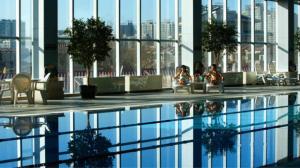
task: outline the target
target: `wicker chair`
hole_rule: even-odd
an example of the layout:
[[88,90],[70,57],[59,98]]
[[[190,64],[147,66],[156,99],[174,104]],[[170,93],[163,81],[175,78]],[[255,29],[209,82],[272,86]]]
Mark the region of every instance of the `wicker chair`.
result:
[[[51,73],[48,73],[44,78],[38,81],[34,82],[34,91],[40,91],[41,96],[43,101],[43,104],[47,104],[48,94],[47,88],[48,82],[50,78]],[[34,96],[35,98],[35,93]]]
[[32,96],[32,90],[31,79],[29,75],[23,74],[18,74],[13,77],[12,82],[13,100],[15,106],[16,102],[17,104],[18,94],[23,93],[25,93],[27,97],[29,105],[34,103]]
[[[177,90],[187,90],[187,91],[189,94],[193,92],[192,91],[191,80],[190,83],[183,85],[179,84],[177,79],[173,78],[172,81],[172,87],[174,91],[174,94],[178,93],[177,92]],[[178,74],[181,70],[181,66],[180,66],[176,68],[176,74]],[[190,71],[190,68],[187,66],[185,66],[185,67],[189,74]]]
[[2,97],[5,91],[6,92],[11,91],[10,82],[8,81],[0,80],[0,105],[1,103]]

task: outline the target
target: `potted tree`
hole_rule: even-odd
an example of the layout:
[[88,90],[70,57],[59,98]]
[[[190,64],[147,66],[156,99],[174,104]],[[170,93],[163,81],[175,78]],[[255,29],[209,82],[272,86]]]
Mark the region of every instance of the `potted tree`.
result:
[[204,31],[202,33],[202,42],[203,50],[207,52],[212,52],[214,57],[214,64],[218,65],[219,66],[225,51],[226,51],[227,55],[230,55],[236,52],[237,48],[237,32],[233,26],[228,25],[212,20],[211,24],[207,22],[204,27]]
[[64,31],[70,38],[70,43],[68,44],[68,48],[67,53],[70,54],[74,62],[83,65],[86,71],[87,85],[80,85],[80,91],[82,98],[86,99],[95,98],[96,90],[96,86],[91,86],[89,80],[90,75],[90,71],[95,61],[103,61],[109,56],[109,52],[111,48],[108,43],[114,39],[112,32],[112,28],[104,24],[106,23],[97,18],[90,18],[85,21],[81,19],[73,19],[73,28],[68,28]]

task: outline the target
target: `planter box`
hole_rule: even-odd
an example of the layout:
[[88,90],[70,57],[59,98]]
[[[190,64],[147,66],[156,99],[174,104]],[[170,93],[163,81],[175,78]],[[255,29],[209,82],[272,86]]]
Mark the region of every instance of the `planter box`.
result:
[[246,85],[255,85],[257,82],[256,72],[243,72],[243,84]]
[[162,76],[160,75],[152,75],[148,76],[125,76],[125,91],[127,92],[131,92],[148,91],[161,90],[162,88]]
[[99,77],[95,78],[90,78],[90,83],[91,85],[95,85],[97,88],[97,94],[117,93],[124,93],[125,91],[125,78],[123,77]]
[[243,85],[243,72],[225,72],[227,73],[222,73],[222,74],[224,77],[224,86],[238,86]]

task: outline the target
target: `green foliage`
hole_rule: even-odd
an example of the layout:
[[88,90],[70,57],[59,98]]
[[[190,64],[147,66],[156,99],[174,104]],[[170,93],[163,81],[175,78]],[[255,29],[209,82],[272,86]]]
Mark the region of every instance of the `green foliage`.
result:
[[295,49],[299,51],[300,51],[300,28],[298,28],[296,33],[295,36],[295,40],[294,38],[295,42]]
[[227,55],[229,55],[235,53],[237,49],[237,32],[233,26],[228,25],[216,22],[214,19],[211,23],[206,23],[204,27],[204,31],[202,33],[202,42],[203,50],[207,52],[213,52],[213,53],[215,57],[215,64],[219,65],[220,62],[222,58],[224,51],[226,50]]
[[83,65],[87,73],[88,78],[90,73],[89,73],[92,66],[95,61],[103,61],[109,56],[109,52],[112,48],[108,45],[114,38],[112,34],[112,28],[104,24],[106,23],[97,18],[91,18],[84,21],[81,19],[73,19],[73,27],[65,30],[65,34],[70,37],[70,42],[68,46],[68,52],[72,57],[73,61],[79,64]]

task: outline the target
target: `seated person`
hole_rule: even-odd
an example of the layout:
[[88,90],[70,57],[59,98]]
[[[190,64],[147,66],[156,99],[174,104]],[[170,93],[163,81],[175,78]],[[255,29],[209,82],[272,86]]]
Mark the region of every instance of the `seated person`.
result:
[[174,78],[176,79],[177,83],[178,84],[182,86],[190,84],[190,82],[192,79],[192,78],[189,73],[186,66],[184,65],[183,65],[179,68],[181,69],[177,72],[175,77]]
[[207,74],[206,72],[205,79],[205,88],[204,92],[206,92],[206,84],[211,85],[219,85],[219,88],[221,92],[224,92],[224,88],[223,83],[224,78],[221,73],[217,71],[217,67],[216,64],[213,64],[211,67],[210,71]]

